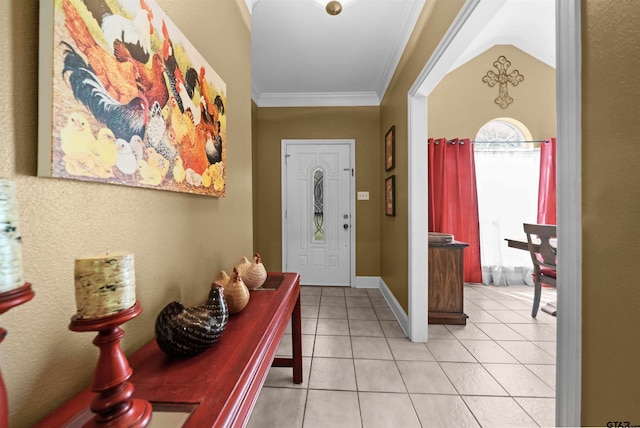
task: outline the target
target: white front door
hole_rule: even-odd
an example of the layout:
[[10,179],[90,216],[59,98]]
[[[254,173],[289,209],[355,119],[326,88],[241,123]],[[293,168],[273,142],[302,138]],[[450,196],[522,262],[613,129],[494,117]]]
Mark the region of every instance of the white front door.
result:
[[352,233],[351,190],[353,170],[351,163],[351,147],[348,141],[316,140],[312,141],[284,140],[283,148],[283,271],[300,273],[302,285],[324,285],[351,286],[351,245]]

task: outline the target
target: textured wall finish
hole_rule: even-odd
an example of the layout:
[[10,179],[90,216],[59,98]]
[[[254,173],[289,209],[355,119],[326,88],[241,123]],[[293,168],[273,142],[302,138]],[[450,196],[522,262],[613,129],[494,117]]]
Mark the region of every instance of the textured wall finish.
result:
[[[380,135],[383,136],[392,125],[396,125],[395,155],[396,161],[395,172],[396,200],[396,217],[383,216],[381,220],[381,259],[380,266],[382,278],[404,309],[408,312],[408,159],[408,109],[407,94],[438,44],[464,3],[463,0],[454,1],[434,1],[426,3],[392,80],[380,106]],[[383,152],[382,139],[378,151]],[[384,169],[381,159],[379,168]],[[385,178],[381,176],[380,186]],[[380,210],[384,210],[381,201]]]
[[[545,139],[556,135],[556,112],[555,69],[511,45],[499,45],[491,48],[445,76],[428,96],[428,122],[429,137],[438,138],[475,138],[478,131],[487,121],[506,116],[522,122],[530,131],[534,140]],[[526,72],[527,80],[516,87],[510,88],[510,93],[515,100],[507,109],[503,109],[493,101],[497,94],[497,88],[490,88],[482,82],[481,77],[487,66],[492,64],[498,55],[504,55],[512,61],[522,73]]]
[[640,208],[639,166],[640,162],[638,104],[640,97],[640,84],[636,78],[640,65],[640,8],[635,0],[612,2],[597,0],[583,0],[582,5],[582,80],[582,202],[583,249],[582,278],[583,359],[582,364],[582,426],[607,426],[611,421],[640,426],[638,355],[640,351],[638,309],[640,305],[640,291],[637,268],[640,251],[640,228],[637,221]]
[[[3,59],[3,76],[0,80],[0,176],[17,182],[22,234],[25,279],[33,284],[34,300],[1,315],[0,324],[9,331],[0,348],[0,363],[8,394],[11,426],[30,426],[91,381],[98,354],[91,342],[95,335],[72,332],[68,329],[70,318],[76,311],[73,270],[75,258],[107,251],[126,251],[135,254],[136,294],[143,308],[142,315],[124,325],[123,351],[129,354],[151,339],[156,315],[171,300],[180,299],[187,305],[199,304],[206,299],[212,279],[220,269],[229,270],[240,258],[253,254],[252,223],[250,37],[246,8],[244,1],[222,1],[218,2],[157,0],[159,4],[227,84],[229,109],[227,198],[218,198],[68,180],[36,177],[37,140],[38,30],[38,1],[0,1],[0,54]],[[214,25],[216,31],[202,31]]]

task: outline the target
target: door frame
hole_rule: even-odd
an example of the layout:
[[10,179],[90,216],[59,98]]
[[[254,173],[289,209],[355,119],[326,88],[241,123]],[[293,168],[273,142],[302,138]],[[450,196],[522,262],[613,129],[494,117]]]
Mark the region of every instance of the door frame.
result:
[[[556,382],[556,426],[580,426],[581,400],[582,319],[581,314],[581,249],[582,245],[581,202],[581,19],[580,0],[564,0],[556,3],[556,75],[557,137],[559,141],[557,157],[558,173],[558,237],[561,244],[557,250],[564,263],[558,270],[559,283],[564,284],[558,291]],[[409,331],[411,341],[422,342],[428,341],[428,285],[425,280],[428,276],[428,240],[428,228],[425,220],[428,216],[427,193],[427,148],[425,143],[428,133],[424,122],[428,116],[427,97],[446,73],[449,67],[461,52],[464,44],[457,35],[476,31],[469,27],[492,16],[491,7],[499,8],[502,2],[482,0],[467,0],[460,12],[409,91],[408,96],[408,134],[409,284]],[[482,1],[481,14],[471,14]]]
[[350,271],[349,275],[350,279],[350,287],[355,287],[356,281],[355,267],[356,255],[356,224],[355,197],[356,193],[355,188],[355,139],[281,139],[281,230],[282,252],[282,271],[287,271],[285,266],[288,247],[288,241],[286,233],[286,222],[285,215],[287,199],[286,186],[286,161],[285,156],[287,146],[304,144],[309,145],[330,145],[347,144],[349,147],[350,163],[352,171],[350,178],[350,183],[349,212],[351,225],[350,230]]

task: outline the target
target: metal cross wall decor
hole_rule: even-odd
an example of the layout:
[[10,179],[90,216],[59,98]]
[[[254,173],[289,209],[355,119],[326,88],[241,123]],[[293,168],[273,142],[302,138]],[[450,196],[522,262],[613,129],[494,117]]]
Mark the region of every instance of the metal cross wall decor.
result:
[[493,87],[497,84],[499,84],[499,92],[498,96],[495,100],[496,104],[500,105],[503,109],[513,102],[513,98],[509,96],[507,86],[510,82],[514,87],[524,80],[524,76],[520,74],[517,69],[508,74],[507,73],[507,69],[511,66],[511,62],[507,60],[505,56],[500,56],[493,64],[498,71],[498,75],[490,69],[482,79],[483,82],[487,83],[489,87]]

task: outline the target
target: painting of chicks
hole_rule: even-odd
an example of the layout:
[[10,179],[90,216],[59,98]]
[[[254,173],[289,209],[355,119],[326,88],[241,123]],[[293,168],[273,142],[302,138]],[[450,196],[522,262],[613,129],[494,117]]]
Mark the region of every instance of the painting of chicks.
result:
[[41,97],[38,174],[41,175],[223,197],[226,190],[226,151],[227,145],[226,84],[153,0],[54,0],[40,3],[41,16],[49,18],[42,25],[43,35],[53,43],[41,43],[40,59],[43,65],[40,76],[44,88],[52,88],[50,93],[43,91]]

